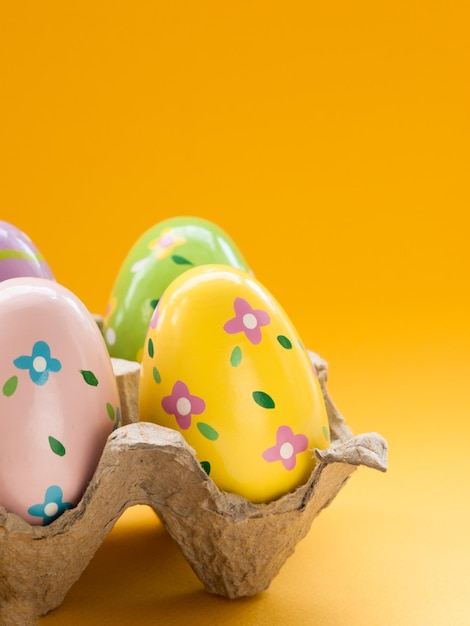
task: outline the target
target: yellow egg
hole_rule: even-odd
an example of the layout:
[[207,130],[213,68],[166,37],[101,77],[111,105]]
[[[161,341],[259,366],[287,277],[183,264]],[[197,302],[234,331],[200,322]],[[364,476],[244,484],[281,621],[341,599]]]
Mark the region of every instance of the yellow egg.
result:
[[237,493],[254,502],[270,502],[307,481],[315,465],[313,449],[329,447],[328,420],[320,386],[315,371],[292,323],[281,306],[262,284],[248,272],[223,265],[206,265],[189,270],[174,280],[165,291],[151,320],[145,342],[139,393],[139,412],[141,421],[149,421],[179,430],[195,452],[203,467],[219,488],[225,491]]

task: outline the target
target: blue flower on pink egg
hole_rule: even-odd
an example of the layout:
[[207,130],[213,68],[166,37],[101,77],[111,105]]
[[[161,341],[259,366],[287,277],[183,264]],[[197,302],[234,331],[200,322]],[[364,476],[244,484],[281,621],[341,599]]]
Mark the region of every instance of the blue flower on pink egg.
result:
[[162,400],[162,406],[166,413],[174,415],[180,428],[184,430],[189,428],[191,424],[192,415],[200,415],[205,409],[205,403],[203,399],[195,395],[191,394],[187,386],[184,382],[178,380],[173,386],[171,395],[165,396]]
[[225,323],[223,329],[229,334],[235,334],[243,332],[251,343],[255,345],[260,343],[262,338],[261,327],[270,324],[270,317],[268,313],[261,309],[253,309],[246,299],[237,296],[234,301],[234,306],[235,316]]
[[36,504],[28,508],[28,514],[35,517],[43,517],[43,525],[48,525],[73,506],[71,502],[63,502],[63,491],[58,485],[52,485],[46,489],[44,502],[40,504]]
[[303,452],[308,449],[308,439],[306,435],[302,434],[294,434],[293,430],[288,426],[284,425],[279,427],[276,434],[276,445],[265,450],[262,455],[265,461],[272,462],[281,461],[286,470],[290,470],[294,469],[296,465],[296,455]]
[[60,360],[52,357],[49,345],[43,341],[37,341],[33,346],[31,355],[25,355],[14,359],[13,363],[18,369],[25,370],[29,370],[30,377],[33,383],[37,385],[43,385],[47,383],[50,373],[56,373],[60,371],[62,366]]

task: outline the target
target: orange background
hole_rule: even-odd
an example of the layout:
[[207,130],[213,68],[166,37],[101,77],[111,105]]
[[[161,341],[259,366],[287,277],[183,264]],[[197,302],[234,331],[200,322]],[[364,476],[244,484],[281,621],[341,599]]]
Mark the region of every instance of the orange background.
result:
[[468,625],[470,618],[470,425],[469,166],[470,162],[469,3],[414,0],[315,3],[303,1],[90,2],[75,3],[44,1],[0,4],[0,217],[25,231],[44,254],[59,281],[76,293],[92,312],[103,314],[109,293],[124,256],[143,231],[167,217],[189,214],[213,220],[234,239],[256,274],[285,307],[307,345],[330,362],[330,393],[355,433],[378,431],[388,440],[390,469],[386,475],[362,467],[318,519],[267,592],[249,600],[229,601],[207,594],[149,509],[140,506],[125,513],[61,606],[40,621],[41,626],[126,624],[312,624],[316,626]]

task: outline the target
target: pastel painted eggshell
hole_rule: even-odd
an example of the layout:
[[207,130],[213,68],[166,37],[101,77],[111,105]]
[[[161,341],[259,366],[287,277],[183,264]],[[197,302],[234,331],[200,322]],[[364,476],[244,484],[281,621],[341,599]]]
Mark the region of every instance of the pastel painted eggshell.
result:
[[28,276],[35,277],[46,278],[54,280],[54,276],[49,266],[35,245],[29,237],[17,227],[5,221],[0,221],[0,281],[11,278]]
[[208,220],[194,217],[177,217],[162,221],[145,232],[136,242],[125,259],[118,273],[104,317],[103,332],[110,356],[140,362],[147,329],[155,307],[167,286],[178,276],[192,267],[207,264],[225,264],[247,270],[247,265],[236,245],[222,229]]
[[209,265],[192,269],[174,280],[164,293],[149,325],[141,367],[139,394],[139,419],[179,430],[194,450],[202,466],[220,489],[240,494],[253,502],[269,502],[294,489],[308,480],[315,465],[313,449],[329,447],[330,439],[326,409],[316,373],[292,323],[281,306],[262,284],[246,271],[220,265]]
[[78,503],[94,473],[109,435],[120,422],[120,408],[118,390],[110,358],[96,322],[81,301],[65,287],[47,278],[11,278],[0,283],[0,451],[0,503],[8,512],[15,513],[33,525],[48,524],[65,511]]

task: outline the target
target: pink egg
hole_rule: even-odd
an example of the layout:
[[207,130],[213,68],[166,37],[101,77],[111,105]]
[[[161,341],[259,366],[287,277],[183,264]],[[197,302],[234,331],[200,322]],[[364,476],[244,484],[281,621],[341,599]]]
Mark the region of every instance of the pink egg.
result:
[[47,524],[78,503],[95,471],[108,437],[120,420],[119,394],[110,358],[103,339],[94,319],[81,301],[70,291],[56,282],[44,278],[24,277],[7,279],[0,284],[0,505],[34,525]]
[[0,221],[0,281],[11,278],[27,276],[54,279],[54,276],[49,266],[35,245],[27,235],[15,226],[5,221]]

